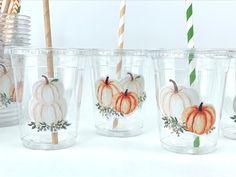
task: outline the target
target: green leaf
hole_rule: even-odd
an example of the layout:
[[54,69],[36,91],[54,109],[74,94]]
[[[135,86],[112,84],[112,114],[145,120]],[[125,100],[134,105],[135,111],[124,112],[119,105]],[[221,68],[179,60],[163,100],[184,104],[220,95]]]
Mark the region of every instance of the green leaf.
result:
[[200,145],[200,137],[198,135],[194,140],[193,144],[194,148],[198,148]]

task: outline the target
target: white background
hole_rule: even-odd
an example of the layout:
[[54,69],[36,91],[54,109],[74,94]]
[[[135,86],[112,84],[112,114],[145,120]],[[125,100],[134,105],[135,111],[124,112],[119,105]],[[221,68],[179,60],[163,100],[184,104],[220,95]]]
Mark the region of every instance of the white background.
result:
[[[93,1],[85,0],[84,1],[76,0],[72,1],[68,0],[55,0],[51,2],[51,12],[53,39],[53,43],[55,47],[69,47],[92,48],[115,48],[117,45],[117,36],[119,20],[119,1],[112,0],[108,1],[100,0]],[[186,48],[186,43],[185,0],[167,1],[146,1],[127,1],[125,44],[125,48],[143,48],[147,49],[164,48]],[[194,15],[195,39],[195,46],[199,48],[234,48],[236,45],[235,35],[236,37],[236,1],[205,1],[194,1],[194,7],[193,5]],[[42,3],[40,0],[24,0],[22,6],[22,10],[21,14],[29,14],[32,18],[32,44],[35,46],[44,46]]]
[[[19,139],[17,127],[5,128],[0,128],[0,177],[16,177],[20,176],[41,177],[63,177],[67,176],[78,177],[151,177],[164,176],[171,177],[175,176],[186,177],[198,176],[215,177],[235,177],[236,142],[221,137],[219,141],[218,150],[210,154],[197,156],[175,154],[162,149],[158,137],[158,128],[154,86],[152,76],[147,81],[148,99],[144,109],[146,113],[144,117],[145,126],[143,135],[131,138],[111,138],[99,136],[95,132],[92,111],[91,92],[88,80],[90,76],[86,76],[82,102],[82,112],[80,120],[78,143],[73,148],[57,151],[35,151],[23,148]],[[117,48],[117,30],[119,18],[119,1],[59,1],[53,0],[51,4],[51,10],[53,37],[53,46],[59,47],[102,48]],[[127,8],[125,42],[125,48],[143,48],[147,49],[164,48],[186,48],[185,1],[127,1]],[[201,48],[234,48],[236,44],[236,1],[194,1],[195,46]],[[22,14],[29,14],[32,18],[32,45],[43,47],[44,45],[42,4],[40,0],[34,1],[24,0],[22,6]],[[148,75],[153,76],[150,63],[146,63],[146,71],[151,71]]]

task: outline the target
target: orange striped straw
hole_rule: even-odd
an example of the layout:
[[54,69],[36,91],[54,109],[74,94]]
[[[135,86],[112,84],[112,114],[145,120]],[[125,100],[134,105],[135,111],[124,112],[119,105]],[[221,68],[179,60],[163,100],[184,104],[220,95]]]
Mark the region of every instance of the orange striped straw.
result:
[[[118,49],[123,49],[124,45],[124,39],[125,25],[125,21],[126,5],[126,1],[124,0],[122,0],[120,6],[120,14],[119,29],[119,34],[118,45]],[[116,67],[116,72],[118,76],[119,77],[120,77],[122,65],[122,57],[119,57],[119,61]]]
[[17,14],[20,3],[20,0],[13,0],[13,4],[11,12],[13,14]]

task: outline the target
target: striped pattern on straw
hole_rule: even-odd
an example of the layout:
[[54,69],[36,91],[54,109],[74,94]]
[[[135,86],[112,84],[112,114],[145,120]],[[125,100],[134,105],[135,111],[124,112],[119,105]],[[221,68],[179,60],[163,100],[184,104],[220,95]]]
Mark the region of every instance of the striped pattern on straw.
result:
[[18,10],[20,6],[20,0],[14,0],[13,2],[13,6],[11,12],[13,14],[17,14],[18,12]]
[[[120,11],[120,15],[119,28],[119,32],[118,47],[119,49],[123,49],[124,45],[124,39],[125,25],[125,21],[126,5],[126,1],[124,0],[122,2],[121,0]],[[120,56],[119,61],[116,68],[116,72],[118,76],[120,75],[122,66],[122,56],[121,58]]]
[[[186,9],[187,25],[187,35],[188,47],[189,49],[193,49],[194,47],[194,35],[193,18],[193,11],[192,4],[191,0],[186,0]],[[189,75],[190,87],[193,84],[196,78],[196,73],[195,66],[196,64],[193,58],[193,56],[191,53],[188,58],[190,66],[190,71]]]
[[0,0],[0,13],[2,9],[2,6],[3,0]]

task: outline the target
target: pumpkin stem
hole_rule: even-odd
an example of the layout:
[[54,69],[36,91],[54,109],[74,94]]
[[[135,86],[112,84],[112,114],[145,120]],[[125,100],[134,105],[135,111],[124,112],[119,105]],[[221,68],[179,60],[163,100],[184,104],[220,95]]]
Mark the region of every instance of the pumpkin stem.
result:
[[45,80],[47,85],[48,83],[49,85],[49,81],[47,77],[48,76],[43,75],[40,77],[43,77]]
[[108,86],[109,76],[107,76],[105,82],[106,86],[107,84]]
[[126,89],[124,95],[127,96],[128,96],[128,89]]
[[126,74],[130,75],[131,79],[132,82],[134,79],[133,75],[131,75],[133,74],[129,72]]
[[6,65],[4,65],[0,63],[0,65],[3,69],[4,74],[7,74],[7,70],[5,66]]
[[201,102],[198,109],[199,112],[203,112],[202,111],[203,102]]
[[178,87],[175,81],[171,79],[170,78],[169,82],[172,82],[174,86],[174,93],[178,93]]

